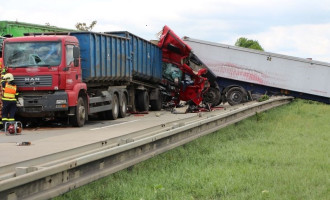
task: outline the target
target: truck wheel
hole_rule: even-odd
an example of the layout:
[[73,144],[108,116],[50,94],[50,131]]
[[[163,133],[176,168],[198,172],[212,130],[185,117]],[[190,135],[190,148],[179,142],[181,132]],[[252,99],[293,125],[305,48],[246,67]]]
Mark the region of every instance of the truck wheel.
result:
[[151,110],[156,111],[160,111],[162,108],[162,96],[160,93],[158,99],[152,100],[150,100],[150,102]]
[[210,87],[207,92],[203,95],[204,103],[210,103],[212,107],[219,105],[221,102],[221,95],[219,89],[211,87]]
[[140,112],[141,111],[148,111],[149,109],[149,95],[147,91],[141,91],[143,92],[139,92],[138,95],[137,102],[137,106]]
[[127,107],[127,99],[125,94],[122,95],[121,104],[119,108],[119,116],[120,118],[124,118],[126,117]]
[[226,98],[229,104],[233,106],[247,101],[247,94],[245,90],[239,87],[233,87],[227,91]]
[[81,97],[79,97],[78,100],[75,112],[75,115],[70,118],[72,122],[73,126],[77,127],[81,127],[84,126],[86,119],[86,108],[84,99]]
[[119,112],[119,103],[118,96],[114,94],[113,97],[112,102],[111,106],[112,104],[112,109],[108,111],[105,111],[105,115],[106,119],[115,120],[118,118]]

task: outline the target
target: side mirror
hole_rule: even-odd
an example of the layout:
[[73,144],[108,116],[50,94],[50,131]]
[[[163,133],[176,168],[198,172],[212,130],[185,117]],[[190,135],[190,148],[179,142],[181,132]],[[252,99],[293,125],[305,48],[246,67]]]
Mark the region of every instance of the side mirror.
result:
[[77,46],[73,47],[73,54],[74,62],[74,66],[77,67],[79,66],[79,62],[80,52],[79,47],[75,47]]

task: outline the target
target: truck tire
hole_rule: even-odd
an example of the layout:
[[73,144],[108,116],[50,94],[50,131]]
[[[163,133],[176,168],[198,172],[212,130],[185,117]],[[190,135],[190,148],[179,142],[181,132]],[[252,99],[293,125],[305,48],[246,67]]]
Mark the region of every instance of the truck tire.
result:
[[73,126],[77,127],[81,127],[84,126],[86,119],[86,111],[87,113],[85,102],[83,98],[84,97],[79,97],[77,103],[75,111],[75,115],[71,117],[70,116],[70,121],[71,121]]
[[220,104],[222,100],[221,97],[220,90],[216,88],[212,87],[210,87],[207,92],[203,95],[204,103],[208,103],[211,104],[212,107],[214,107]]
[[151,110],[156,111],[160,111],[162,108],[162,101],[163,103],[162,99],[162,95],[159,93],[158,99],[152,100],[150,100],[150,102]]
[[125,118],[126,117],[127,109],[127,98],[125,94],[123,94],[121,99],[121,103],[119,109],[119,115],[117,115],[121,118]]
[[234,105],[235,105],[246,102],[247,100],[247,92],[242,88],[238,87],[234,87],[232,88],[231,88],[227,91],[226,98],[229,104],[233,106]]
[[143,112],[144,111],[149,111],[149,95],[147,91],[142,91],[138,93],[137,100],[137,106],[138,110]]
[[112,109],[107,111],[105,111],[105,117],[106,119],[115,120],[118,118],[119,112],[119,103],[118,96],[114,94],[113,97],[111,105],[112,105]]

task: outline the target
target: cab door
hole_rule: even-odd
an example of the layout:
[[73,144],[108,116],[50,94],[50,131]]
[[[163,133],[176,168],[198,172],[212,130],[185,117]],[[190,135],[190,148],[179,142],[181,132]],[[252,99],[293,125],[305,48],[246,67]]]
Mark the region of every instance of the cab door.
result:
[[68,90],[72,90],[75,84],[79,82],[81,82],[81,71],[79,66],[75,66],[74,63],[73,48],[74,50],[75,45],[73,44],[66,44],[65,47],[66,51],[65,60],[65,66],[64,70],[65,74],[65,83],[66,87],[64,87]]

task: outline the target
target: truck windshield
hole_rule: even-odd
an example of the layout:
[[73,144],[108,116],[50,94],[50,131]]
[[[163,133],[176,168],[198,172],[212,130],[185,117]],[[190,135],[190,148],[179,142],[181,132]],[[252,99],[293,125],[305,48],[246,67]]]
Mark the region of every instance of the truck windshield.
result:
[[24,43],[6,43],[5,48],[3,53],[4,57],[4,62],[5,66],[14,68],[16,67],[39,66],[58,66],[61,61],[61,42],[26,42]]

